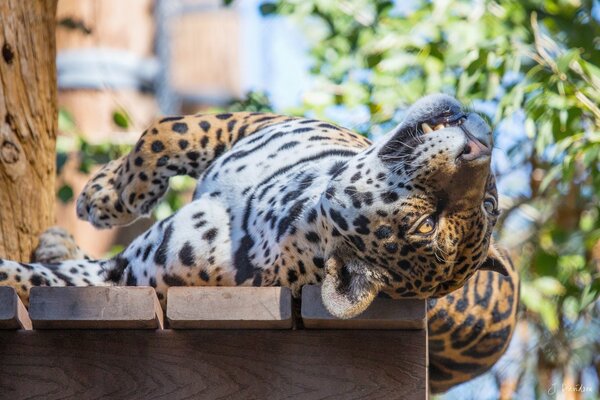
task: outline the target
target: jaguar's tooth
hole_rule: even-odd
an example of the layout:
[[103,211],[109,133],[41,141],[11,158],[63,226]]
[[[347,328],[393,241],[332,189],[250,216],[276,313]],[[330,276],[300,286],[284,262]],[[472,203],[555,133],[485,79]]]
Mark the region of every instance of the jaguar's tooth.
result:
[[439,124],[432,129],[435,131],[436,131],[444,128],[445,126],[446,125],[439,123],[441,124]]
[[422,129],[424,133],[434,132],[433,131],[433,130],[430,126],[430,125],[426,123],[422,123]]

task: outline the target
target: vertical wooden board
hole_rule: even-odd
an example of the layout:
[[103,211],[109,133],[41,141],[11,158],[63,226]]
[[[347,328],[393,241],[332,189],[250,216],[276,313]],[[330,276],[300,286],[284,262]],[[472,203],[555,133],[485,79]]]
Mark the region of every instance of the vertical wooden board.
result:
[[31,320],[30,320],[25,307],[17,295],[14,288],[6,286],[0,286],[0,329],[6,329],[10,330],[19,329],[31,329]]
[[[142,74],[131,62],[153,62],[156,27],[154,0],[59,0],[55,20],[59,22],[55,31],[59,58],[66,56],[72,61],[66,62],[62,59],[58,66],[59,87],[58,105],[72,116],[77,131],[93,144],[100,142],[135,144],[141,133],[160,113],[154,95],[140,91],[137,86],[118,84],[123,77],[127,80]],[[126,227],[98,230],[86,221],[78,220],[75,210],[76,197],[66,203],[61,201],[56,204],[56,222],[78,238],[78,244],[91,258],[98,258],[107,253],[113,245],[131,243],[128,237],[131,231],[137,236],[144,232],[144,220]],[[80,159],[73,153],[68,162],[62,169],[58,181],[58,188],[67,181],[75,193],[79,193],[90,177],[79,171]],[[115,111],[126,111],[129,118],[129,127],[117,126],[113,117]],[[74,76],[89,79],[88,83],[81,82],[82,88],[74,88],[72,80]],[[99,84],[97,78],[102,78],[100,88],[88,87]],[[67,88],[63,87],[65,78],[71,81]],[[87,70],[91,67],[95,72]]]
[[35,329],[163,329],[163,313],[154,289],[150,287],[34,287],[31,291],[29,314]]
[[381,298],[376,298],[370,306],[362,314],[350,319],[338,319],[329,313],[322,302],[320,286],[312,285],[305,285],[302,290],[302,299],[301,314],[304,326],[310,329],[426,329],[426,301],[414,299],[396,300]]
[[277,287],[173,287],[168,290],[167,317],[170,327],[174,329],[290,329],[292,325],[292,309],[291,292],[289,288]]
[[206,96],[218,98],[230,98],[243,96],[241,84],[240,43],[240,22],[238,13],[235,9],[225,8],[218,8],[195,13],[182,14],[169,20],[169,27],[171,40],[170,79],[174,88],[178,93],[187,94],[201,93]]

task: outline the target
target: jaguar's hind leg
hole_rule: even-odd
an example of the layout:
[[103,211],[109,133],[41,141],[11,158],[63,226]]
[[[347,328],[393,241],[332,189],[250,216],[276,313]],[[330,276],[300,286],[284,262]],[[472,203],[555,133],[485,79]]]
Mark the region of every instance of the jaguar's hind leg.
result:
[[78,200],[78,217],[87,220],[97,227],[102,228],[130,223],[140,216],[147,215],[167,192],[169,178],[176,175],[188,175],[197,177],[217,158],[239,140],[268,126],[286,122],[294,118],[260,113],[228,113],[224,114],[166,117],[154,124],[143,133],[132,152],[118,160],[113,161],[96,174],[84,189]]

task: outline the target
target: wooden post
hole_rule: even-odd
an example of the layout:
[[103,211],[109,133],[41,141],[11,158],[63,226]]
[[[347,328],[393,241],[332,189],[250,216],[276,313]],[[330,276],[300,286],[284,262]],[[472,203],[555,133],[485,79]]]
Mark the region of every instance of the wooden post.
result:
[[0,206],[0,257],[28,261],[37,243],[37,236],[54,222],[55,141],[57,129],[55,47],[55,17],[57,0],[2,0],[0,4]]

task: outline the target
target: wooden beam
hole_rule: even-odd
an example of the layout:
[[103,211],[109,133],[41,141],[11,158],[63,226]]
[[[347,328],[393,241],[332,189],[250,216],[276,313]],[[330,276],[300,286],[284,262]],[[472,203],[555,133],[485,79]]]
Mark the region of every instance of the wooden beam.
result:
[[322,302],[320,286],[307,285],[302,288],[302,298],[301,315],[305,327],[313,329],[426,329],[426,304],[424,300],[396,300],[381,298],[376,298],[366,311],[354,318],[344,320],[336,318],[329,313]]
[[17,295],[14,288],[6,286],[0,286],[0,330],[5,329],[11,330],[18,329],[32,329],[32,324],[25,307]]
[[131,398],[206,399],[274,399],[278,398],[301,399],[427,399],[426,331],[270,330],[97,330],[65,331],[55,330],[35,331],[0,331],[0,397],[13,399],[36,398],[66,398],[89,399],[96,398],[127,399]]
[[35,287],[31,289],[29,313],[34,329],[163,329],[163,313],[154,289],[150,287]]
[[[55,328],[51,330],[0,331],[0,393],[10,399],[72,397],[80,399],[107,397],[116,399],[158,397],[173,399],[194,398],[305,398],[382,398],[427,399],[427,330],[302,330],[260,329],[143,330],[122,328],[143,328],[160,326],[162,314],[153,288],[117,287],[61,288],[34,288],[31,297],[31,314],[34,328]],[[173,318],[178,324],[199,324],[204,327],[242,323],[251,328],[291,320],[291,296],[288,289],[274,288],[210,288],[206,290],[195,288],[173,288],[168,298],[169,306],[186,318]],[[6,315],[16,295],[12,289],[0,288],[0,316]],[[360,328],[377,326],[379,320],[364,321]],[[406,321],[412,320],[409,313],[400,315]],[[253,320],[243,319],[244,315],[251,315]]]
[[292,329],[292,305],[291,292],[289,288],[275,287],[171,287],[168,292],[167,307],[167,319],[171,328],[176,329]]

